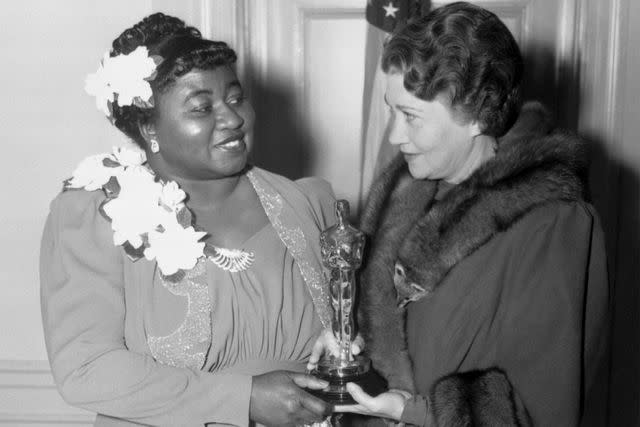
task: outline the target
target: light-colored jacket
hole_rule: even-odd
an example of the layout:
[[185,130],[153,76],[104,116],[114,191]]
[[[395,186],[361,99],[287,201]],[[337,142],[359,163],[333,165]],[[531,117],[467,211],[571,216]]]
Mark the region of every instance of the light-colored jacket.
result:
[[[121,247],[114,246],[111,226],[99,212],[99,206],[105,197],[101,191],[66,191],[53,200],[43,236],[41,252],[41,303],[46,344],[54,379],[63,398],[69,403],[99,413],[96,426],[119,425],[203,426],[208,423],[249,426],[249,402],[253,375],[257,372],[255,366],[238,366],[222,372],[200,371],[163,365],[154,361],[147,344],[144,318],[151,305],[150,293],[156,266],[145,259],[131,262]],[[314,178],[295,182],[254,167],[250,173],[272,225],[293,256],[305,281],[323,326],[329,326],[330,308],[322,277],[319,244],[319,231],[333,222],[333,195],[328,184]],[[261,370],[294,369],[290,361],[262,361]]]

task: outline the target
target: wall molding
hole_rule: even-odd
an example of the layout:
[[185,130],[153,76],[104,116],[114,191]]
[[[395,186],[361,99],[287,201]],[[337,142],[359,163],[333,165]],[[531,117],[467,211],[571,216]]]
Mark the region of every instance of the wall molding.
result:
[[[247,64],[251,65],[252,76],[244,81],[250,80],[264,86],[268,81],[283,79],[289,81],[293,79],[299,90],[304,84],[302,77],[305,69],[298,58],[304,58],[304,42],[305,20],[323,16],[328,18],[341,16],[347,13],[347,18],[356,15],[364,17],[365,8],[361,0],[275,0],[271,3],[261,0],[238,0],[238,11],[240,16],[236,17],[241,24],[242,31],[237,32],[236,44],[243,49]],[[283,77],[277,74],[281,71],[285,73],[292,70],[290,67],[279,67],[279,62],[293,61],[293,75]],[[294,20],[288,21],[277,12],[285,4]],[[286,52],[287,46],[282,44],[293,37],[293,52]],[[287,35],[280,32],[291,30]]]
[[43,425],[62,426],[75,425],[92,426],[95,418],[95,414],[67,405],[59,395],[51,374],[48,361],[44,360],[0,360],[0,425],[15,426]]
[[0,412],[0,426],[4,425],[11,426],[21,425],[28,426],[32,424],[39,426],[45,425],[62,426],[67,426],[72,425],[92,427],[95,420],[95,415],[71,414],[17,414]]
[[0,374],[6,371],[10,371],[14,372],[16,371],[39,372],[49,372],[50,370],[49,364],[47,360],[27,360],[5,359],[0,359]]
[[605,3],[594,0],[579,3],[577,10],[579,18],[578,29],[579,37],[578,48],[581,53],[581,92],[586,99],[588,108],[581,119],[581,128],[597,128],[608,137],[613,139],[617,137],[615,129],[620,120],[616,116],[616,106],[619,92],[620,62],[622,45],[620,41],[623,17],[622,13],[621,0],[613,0]]
[[611,280],[615,285],[617,251],[617,238],[619,231],[619,163],[624,160],[622,136],[624,127],[622,109],[624,102],[625,88],[621,87],[621,82],[624,78],[623,60],[625,55],[626,40],[620,40],[626,30],[625,3],[621,0],[602,2],[598,0],[585,0],[578,3],[578,32],[579,69],[580,83],[579,87],[580,109],[578,120],[578,131],[594,142],[598,147],[597,155],[592,158],[594,164],[590,179],[592,184],[593,200],[602,218],[608,238],[607,252],[609,256]]

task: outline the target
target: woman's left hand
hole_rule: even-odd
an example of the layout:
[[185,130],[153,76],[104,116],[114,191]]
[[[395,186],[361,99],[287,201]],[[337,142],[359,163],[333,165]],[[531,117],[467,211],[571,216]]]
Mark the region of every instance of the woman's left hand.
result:
[[[312,352],[307,365],[307,370],[312,371],[317,368],[317,365],[323,355],[327,354],[335,357],[339,357],[340,350],[338,342],[330,328],[328,328],[323,330],[317,339],[312,349]],[[364,347],[363,337],[358,334],[351,344],[351,354],[354,356],[359,354]]]
[[409,393],[402,390],[391,390],[374,397],[369,395],[365,392],[356,383],[347,383],[347,389],[357,404],[353,405],[338,405],[334,407],[334,412],[349,412],[385,418],[389,418],[395,420],[400,420],[403,411],[407,400],[413,396]]

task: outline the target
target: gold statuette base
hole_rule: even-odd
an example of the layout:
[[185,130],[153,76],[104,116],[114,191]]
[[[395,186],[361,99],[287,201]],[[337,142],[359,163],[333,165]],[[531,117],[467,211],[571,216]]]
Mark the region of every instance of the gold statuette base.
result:
[[352,382],[357,384],[362,387],[365,392],[374,396],[380,393],[384,390],[377,377],[370,372],[370,359],[362,355],[354,356],[354,361],[342,362],[334,358],[322,359],[312,374],[319,378],[329,382],[329,386],[322,390],[309,390],[310,393],[334,405],[347,405],[356,403],[346,389],[346,384]]

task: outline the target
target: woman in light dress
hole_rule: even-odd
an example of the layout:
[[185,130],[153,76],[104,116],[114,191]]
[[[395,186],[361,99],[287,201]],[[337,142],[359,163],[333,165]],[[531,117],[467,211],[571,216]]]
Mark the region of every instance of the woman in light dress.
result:
[[330,310],[321,275],[318,232],[334,223],[334,197],[329,184],[316,178],[293,181],[250,165],[248,158],[252,145],[261,141],[253,132],[254,112],[234,71],[235,53],[224,43],[203,39],[198,31],[176,18],[158,13],[147,17],[117,37],[97,73],[87,79],[87,88],[110,121],[137,145],[138,151],[122,148],[84,160],[51,205],[41,248],[41,286],[43,322],[49,359],[58,389],[68,403],[98,413],[95,426],[136,425],[180,426],[229,425],[298,425],[324,421],[331,409],[326,403],[303,390],[327,385],[302,372],[319,331],[329,326]]

